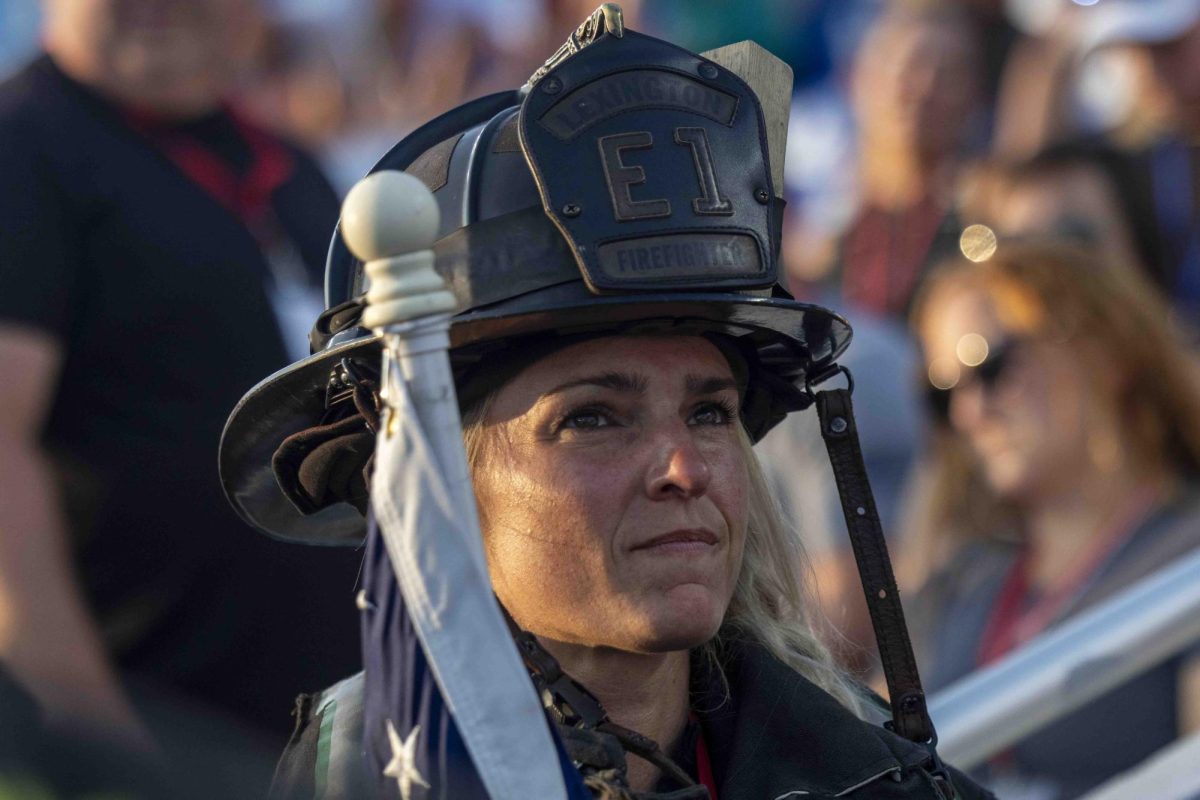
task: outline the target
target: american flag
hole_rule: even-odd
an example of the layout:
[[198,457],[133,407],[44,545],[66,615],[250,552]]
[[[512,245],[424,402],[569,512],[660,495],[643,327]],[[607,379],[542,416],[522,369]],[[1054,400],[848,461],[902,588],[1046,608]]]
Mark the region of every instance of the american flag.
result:
[[489,587],[472,503],[466,520],[437,466],[434,451],[405,387],[398,383],[389,399],[400,423],[397,434],[379,437],[363,577],[362,634],[365,675],[364,716],[365,758],[379,797],[406,800],[507,800],[507,796],[585,800],[591,796],[541,709]]

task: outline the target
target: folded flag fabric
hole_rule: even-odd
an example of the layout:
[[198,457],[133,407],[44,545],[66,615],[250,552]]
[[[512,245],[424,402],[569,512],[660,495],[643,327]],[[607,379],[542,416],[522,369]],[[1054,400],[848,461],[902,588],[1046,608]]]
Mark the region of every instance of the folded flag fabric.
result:
[[417,409],[402,380],[389,387],[399,430],[378,439],[361,597],[364,670],[364,739],[368,769],[380,797],[413,800],[530,798],[581,800],[591,797],[547,720],[492,593],[486,572],[473,503],[464,511],[443,479]]

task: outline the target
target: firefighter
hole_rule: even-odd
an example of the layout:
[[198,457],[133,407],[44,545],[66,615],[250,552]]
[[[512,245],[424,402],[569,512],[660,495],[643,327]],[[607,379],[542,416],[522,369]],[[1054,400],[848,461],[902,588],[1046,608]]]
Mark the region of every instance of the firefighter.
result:
[[[876,703],[838,669],[810,623],[802,543],[778,515],[751,446],[788,413],[811,406],[814,385],[832,373],[852,334],[846,322],[826,309],[794,301],[778,287],[780,165],[767,128],[791,95],[788,86],[772,109],[727,65],[623,28],[618,10],[606,5],[521,89],[466,103],[411,134],[384,157],[375,171],[404,170],[430,188],[441,212],[434,260],[460,303],[449,332],[452,364],[491,581],[560,739],[591,790],[599,797],[782,797],[794,794],[853,797],[985,797],[987,793],[941,765],[929,745],[933,729],[905,738],[871,722]],[[221,468],[228,495],[246,521],[275,536],[311,543],[359,543],[365,527],[369,461],[379,420],[379,338],[362,327],[364,268],[335,234],[327,275],[330,305],[313,330],[314,355],[268,378],[241,400],[222,437]],[[299,726],[276,775],[276,796],[468,797],[468,768],[431,770],[414,748],[421,726],[393,719],[369,684],[369,672],[300,702]],[[395,605],[371,580],[359,598],[368,631]],[[923,714],[923,699],[909,692],[896,721],[902,732]],[[835,440],[853,427],[847,409],[825,413]],[[366,554],[368,577],[381,547],[372,532]],[[859,517],[872,518],[870,500],[851,501]]]

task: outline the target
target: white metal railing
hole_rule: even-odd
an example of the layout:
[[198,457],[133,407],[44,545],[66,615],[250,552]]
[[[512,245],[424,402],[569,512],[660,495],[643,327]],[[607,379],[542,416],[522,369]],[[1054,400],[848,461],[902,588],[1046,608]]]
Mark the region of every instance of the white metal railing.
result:
[[1200,549],[1138,582],[1106,602],[1076,616],[990,666],[973,673],[932,696],[928,705],[939,734],[939,754],[948,762],[965,769],[976,766],[1003,749],[1200,640]]

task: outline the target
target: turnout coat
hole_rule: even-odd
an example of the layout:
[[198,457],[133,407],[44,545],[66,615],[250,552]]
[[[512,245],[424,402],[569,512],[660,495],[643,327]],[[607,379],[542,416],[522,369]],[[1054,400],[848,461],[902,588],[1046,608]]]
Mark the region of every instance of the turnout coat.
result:
[[[838,798],[853,800],[943,800],[929,773],[929,751],[849,712],[834,698],[751,642],[730,647],[723,664],[724,681],[715,671],[694,663],[692,706],[707,745],[719,800],[776,800]],[[302,695],[297,702],[295,731],[281,759],[272,790],[273,800],[365,798],[370,796],[362,744],[362,676],[361,672],[316,695]],[[951,769],[955,787],[961,800],[973,800],[994,797],[959,773]]]

